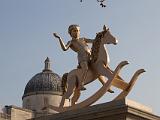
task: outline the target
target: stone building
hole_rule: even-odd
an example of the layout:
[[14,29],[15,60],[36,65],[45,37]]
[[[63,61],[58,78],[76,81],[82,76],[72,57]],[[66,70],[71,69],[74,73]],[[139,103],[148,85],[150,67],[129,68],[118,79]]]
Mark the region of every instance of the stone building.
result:
[[[55,106],[59,106],[61,99],[63,94],[61,77],[57,74],[53,72],[50,68],[50,61],[48,57],[47,58],[45,61],[45,65],[43,70],[39,73],[32,77],[27,84],[25,88],[24,93],[22,97],[23,105],[22,103],[22,107],[23,108],[12,105],[8,106],[5,106],[4,111],[3,113],[0,113],[0,120],[6,119],[17,120],[24,120],[36,117],[52,114],[56,113],[56,111],[49,109],[47,109],[43,110],[44,107],[49,104]],[[69,104],[69,100],[66,100],[65,105],[66,106],[70,105]]]

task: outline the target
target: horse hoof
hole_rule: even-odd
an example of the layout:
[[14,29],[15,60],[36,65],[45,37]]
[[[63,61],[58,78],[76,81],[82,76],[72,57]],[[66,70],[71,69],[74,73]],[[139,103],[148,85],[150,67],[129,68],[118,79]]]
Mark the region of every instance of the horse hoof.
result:
[[79,90],[84,91],[87,89],[85,87],[80,87],[82,88]]
[[108,92],[113,93],[114,93],[114,91],[110,89],[108,89]]

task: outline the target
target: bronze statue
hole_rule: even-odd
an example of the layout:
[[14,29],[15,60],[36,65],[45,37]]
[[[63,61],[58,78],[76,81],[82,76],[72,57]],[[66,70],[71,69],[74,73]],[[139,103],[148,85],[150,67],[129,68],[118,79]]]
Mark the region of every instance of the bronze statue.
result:
[[[67,83],[64,85],[67,86],[63,96],[59,107],[48,105],[47,108],[50,108],[59,112],[80,108],[82,108],[90,105],[97,101],[100,98],[109,90],[111,86],[114,86],[122,90],[119,95],[116,96],[113,100],[123,99],[124,98],[128,95],[135,83],[141,73],[146,72],[144,71],[146,70],[142,69],[137,70],[131,79],[129,83],[125,82],[119,75],[120,70],[126,65],[129,63],[127,61],[123,61],[119,63],[119,64],[113,72],[109,67],[109,57],[105,44],[114,44],[116,45],[118,41],[116,39],[104,25],[103,30],[104,31],[98,32],[94,40],[83,38],[79,38],[80,32],[79,26],[75,25],[71,25],[69,28],[69,34],[70,34],[72,38],[73,39],[66,44],[65,46],[61,38],[55,33],[53,35],[57,38],[59,39],[61,46],[63,50],[67,50],[69,47],[73,50],[78,53],[78,61],[80,64],[80,68],[77,68],[72,70],[68,73],[64,75],[62,79],[63,83]],[[79,103],[76,103],[78,100],[80,96],[80,90],[82,86],[88,84],[93,81],[97,79],[101,82],[103,86],[94,94],[85,100]],[[71,102],[71,106],[65,107],[64,108],[65,99],[68,99],[73,93],[73,96]],[[93,43],[91,50],[88,48],[87,43]],[[77,82],[81,83],[79,84],[81,85],[77,85]]]
[[84,82],[87,74],[88,68],[88,64],[90,60],[90,57],[91,53],[90,49],[87,44],[88,43],[93,43],[93,40],[91,39],[84,38],[80,38],[80,27],[77,25],[70,25],[68,29],[68,33],[69,33],[72,39],[65,45],[64,46],[64,41],[63,43],[62,38],[55,33],[53,33],[54,36],[59,39],[60,44],[62,49],[65,51],[69,49],[70,47],[73,51],[77,52],[78,56],[78,64],[80,65],[80,69],[81,67],[83,74],[82,72],[83,78],[79,80],[79,84],[78,88],[82,90],[86,90],[86,88],[84,86]]

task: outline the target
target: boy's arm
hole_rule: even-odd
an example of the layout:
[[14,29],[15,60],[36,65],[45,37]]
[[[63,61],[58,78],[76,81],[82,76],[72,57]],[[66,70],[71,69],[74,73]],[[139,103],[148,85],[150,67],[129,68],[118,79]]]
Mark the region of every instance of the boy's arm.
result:
[[93,43],[94,39],[92,39],[84,38],[85,42],[88,43]]
[[53,33],[53,36],[59,39],[60,44],[63,51],[64,51],[68,50],[71,44],[71,41],[70,41],[65,45],[61,37],[55,33]]

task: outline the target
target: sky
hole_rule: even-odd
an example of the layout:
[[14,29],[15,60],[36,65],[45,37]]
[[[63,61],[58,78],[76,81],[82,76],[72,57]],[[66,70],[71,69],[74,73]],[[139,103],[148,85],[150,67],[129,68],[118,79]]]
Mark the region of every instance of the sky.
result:
[[[94,38],[97,32],[102,31],[103,25],[109,27],[111,32],[119,41],[117,45],[105,45],[108,49],[110,57],[110,66],[113,71],[118,63],[125,60],[129,61],[130,64],[123,69],[120,74],[125,81],[129,82],[132,76],[136,70],[143,68],[146,70],[146,73],[142,74],[137,81],[131,92],[127,97],[127,98],[150,107],[153,109],[153,113],[160,115],[160,93],[159,95],[160,87],[159,71],[160,67],[160,57],[159,48],[160,42],[159,38],[160,32],[160,0],[109,0],[105,3],[107,7],[103,8],[94,0],[83,0],[82,4],[79,0],[25,0],[0,0],[0,106],[11,105],[22,106],[22,96],[27,82],[36,74],[40,72],[44,69],[44,61],[48,56],[51,61],[51,67],[53,71],[61,76],[65,73],[77,67],[77,56],[72,50],[62,51],[58,42],[52,35],[53,32],[57,32],[63,39],[65,43],[71,39],[67,30],[69,25],[74,24],[79,24],[81,28],[81,37]],[[81,94],[80,102],[95,93],[101,86],[100,82],[95,81],[92,83],[87,85],[87,90]],[[111,101],[120,91],[114,87],[111,89],[115,90],[115,94],[111,94],[107,93],[98,101],[95,104],[105,103]]]

